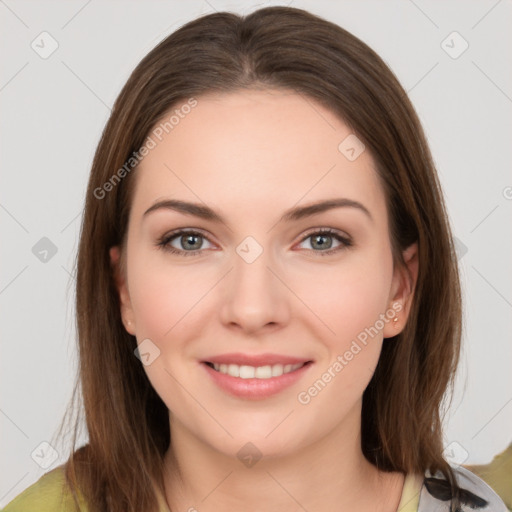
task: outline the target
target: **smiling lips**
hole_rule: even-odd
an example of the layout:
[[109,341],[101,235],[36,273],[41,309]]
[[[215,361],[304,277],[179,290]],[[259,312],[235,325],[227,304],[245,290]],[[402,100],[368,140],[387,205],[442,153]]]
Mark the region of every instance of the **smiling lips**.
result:
[[295,382],[313,362],[310,360],[274,354],[248,355],[240,354],[227,354],[211,357],[203,361],[203,365],[211,376],[216,384],[226,391],[234,396],[251,399],[262,399],[277,393]]
[[308,360],[283,355],[273,354],[268,354],[250,355],[238,353],[233,353],[210,357],[205,363],[220,373],[244,379],[258,378],[259,379],[267,379],[280,376],[294,371],[298,369],[308,362]]

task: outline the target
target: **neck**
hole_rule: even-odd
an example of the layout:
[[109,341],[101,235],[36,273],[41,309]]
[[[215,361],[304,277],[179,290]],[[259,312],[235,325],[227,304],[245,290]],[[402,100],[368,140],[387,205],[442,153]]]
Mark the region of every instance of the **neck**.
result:
[[252,512],[263,510],[270,512],[283,512],[337,510],[346,510],[395,512],[401,497],[404,479],[401,473],[383,473],[365,459],[361,449],[359,414],[359,428],[341,428],[316,442],[302,447],[289,455],[269,458],[263,457],[252,465],[242,463],[238,457],[219,452],[195,436],[182,424],[171,420],[171,445],[165,456],[165,480],[166,496],[170,511],[233,512],[242,510]]

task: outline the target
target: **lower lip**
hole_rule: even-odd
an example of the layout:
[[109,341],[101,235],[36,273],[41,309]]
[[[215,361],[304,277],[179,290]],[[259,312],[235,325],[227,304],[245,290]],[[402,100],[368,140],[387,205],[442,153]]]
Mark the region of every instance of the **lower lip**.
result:
[[270,397],[293,385],[309,370],[313,363],[309,362],[300,368],[294,371],[282,375],[278,377],[274,377],[267,379],[256,379],[258,378],[245,379],[218,372],[205,363],[201,363],[213,380],[221,389],[234,396],[247,399],[258,400]]

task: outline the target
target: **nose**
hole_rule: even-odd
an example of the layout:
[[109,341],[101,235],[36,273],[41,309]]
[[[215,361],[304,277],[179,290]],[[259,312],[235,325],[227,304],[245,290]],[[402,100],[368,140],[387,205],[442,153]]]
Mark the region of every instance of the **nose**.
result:
[[222,304],[220,310],[220,315],[222,323],[232,329],[236,328],[247,333],[253,334],[263,330],[273,330],[283,326],[288,322],[290,315],[290,292],[284,284],[277,265],[267,256],[268,252],[264,251],[253,261],[246,259],[235,252],[233,259],[233,268],[226,277],[227,281],[223,289]]

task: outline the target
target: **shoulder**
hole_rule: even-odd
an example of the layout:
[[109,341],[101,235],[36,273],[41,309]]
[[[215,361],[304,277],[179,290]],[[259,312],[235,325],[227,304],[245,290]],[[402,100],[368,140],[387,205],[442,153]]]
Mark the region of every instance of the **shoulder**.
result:
[[[66,483],[63,466],[59,466],[45,474],[34,483],[22,492],[3,508],[1,512],[75,512],[76,508],[69,488]],[[87,512],[86,507],[80,507],[81,512]]]
[[[452,466],[458,484],[461,489],[461,503],[462,507],[461,512],[471,511],[486,512],[507,512],[508,510],[503,501],[491,487],[475,474],[461,466]],[[426,471],[425,476],[420,494],[419,501],[418,512],[434,512],[449,511],[449,506],[451,498],[451,491],[448,483],[440,471],[433,475]]]

